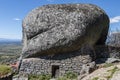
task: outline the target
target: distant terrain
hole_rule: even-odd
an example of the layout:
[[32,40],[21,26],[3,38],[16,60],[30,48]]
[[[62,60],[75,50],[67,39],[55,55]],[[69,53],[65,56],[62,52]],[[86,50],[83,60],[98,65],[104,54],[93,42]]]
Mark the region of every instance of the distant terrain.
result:
[[14,63],[19,57],[21,53],[22,48],[21,41],[22,40],[12,39],[6,39],[0,38],[0,64],[5,64]]

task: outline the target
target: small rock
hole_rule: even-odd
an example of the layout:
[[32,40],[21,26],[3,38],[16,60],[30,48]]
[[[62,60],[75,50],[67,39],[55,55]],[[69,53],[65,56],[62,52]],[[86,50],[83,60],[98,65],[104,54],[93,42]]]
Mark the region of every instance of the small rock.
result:
[[106,62],[107,63],[113,63],[120,62],[120,59],[112,58],[108,58]]

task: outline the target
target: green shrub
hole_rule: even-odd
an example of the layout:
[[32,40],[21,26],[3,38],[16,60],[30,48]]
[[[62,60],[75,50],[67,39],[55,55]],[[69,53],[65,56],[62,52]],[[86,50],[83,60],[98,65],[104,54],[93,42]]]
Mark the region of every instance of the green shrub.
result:
[[29,80],[50,80],[51,79],[51,75],[46,75],[42,74],[40,75],[29,75]]
[[7,75],[8,73],[12,73],[12,70],[10,66],[4,65],[0,65],[0,76]]
[[77,74],[76,74],[72,72],[69,72],[65,74],[65,77],[69,79],[76,79],[77,78]]

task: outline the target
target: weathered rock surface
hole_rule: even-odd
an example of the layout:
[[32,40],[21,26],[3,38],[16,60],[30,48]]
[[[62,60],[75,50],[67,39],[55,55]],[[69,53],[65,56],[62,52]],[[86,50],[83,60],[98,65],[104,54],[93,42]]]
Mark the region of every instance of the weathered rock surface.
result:
[[117,32],[112,32],[114,33],[110,32],[112,33],[108,35],[107,44],[107,45],[116,47],[120,47],[120,32],[119,31]]
[[11,80],[28,80],[28,75],[26,74],[22,74],[24,73],[13,76],[13,79]]
[[112,58],[108,58],[106,61],[106,63],[113,63],[120,62],[120,59]]
[[[120,80],[120,64],[117,64],[118,65],[110,66],[111,67],[101,68],[86,76],[86,77],[83,78],[83,79],[80,79],[80,80]],[[79,80],[79,79],[78,80]]]
[[109,19],[105,12],[100,8],[94,5],[90,4],[59,4],[55,5],[47,5],[37,8],[33,10],[27,15],[23,21],[23,57],[35,57],[41,55],[55,54],[60,53],[64,53],[78,50],[83,46],[87,44],[92,46],[96,44],[101,44],[101,45],[105,43],[107,32],[108,34],[109,23]]

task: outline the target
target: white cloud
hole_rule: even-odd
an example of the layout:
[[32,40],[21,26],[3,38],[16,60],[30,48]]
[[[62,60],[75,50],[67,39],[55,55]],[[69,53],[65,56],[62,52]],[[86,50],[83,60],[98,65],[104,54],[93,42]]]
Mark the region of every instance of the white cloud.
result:
[[13,20],[18,21],[22,20],[19,18],[14,18]]
[[117,17],[110,18],[110,23],[116,23],[120,22],[120,16],[115,16]]

